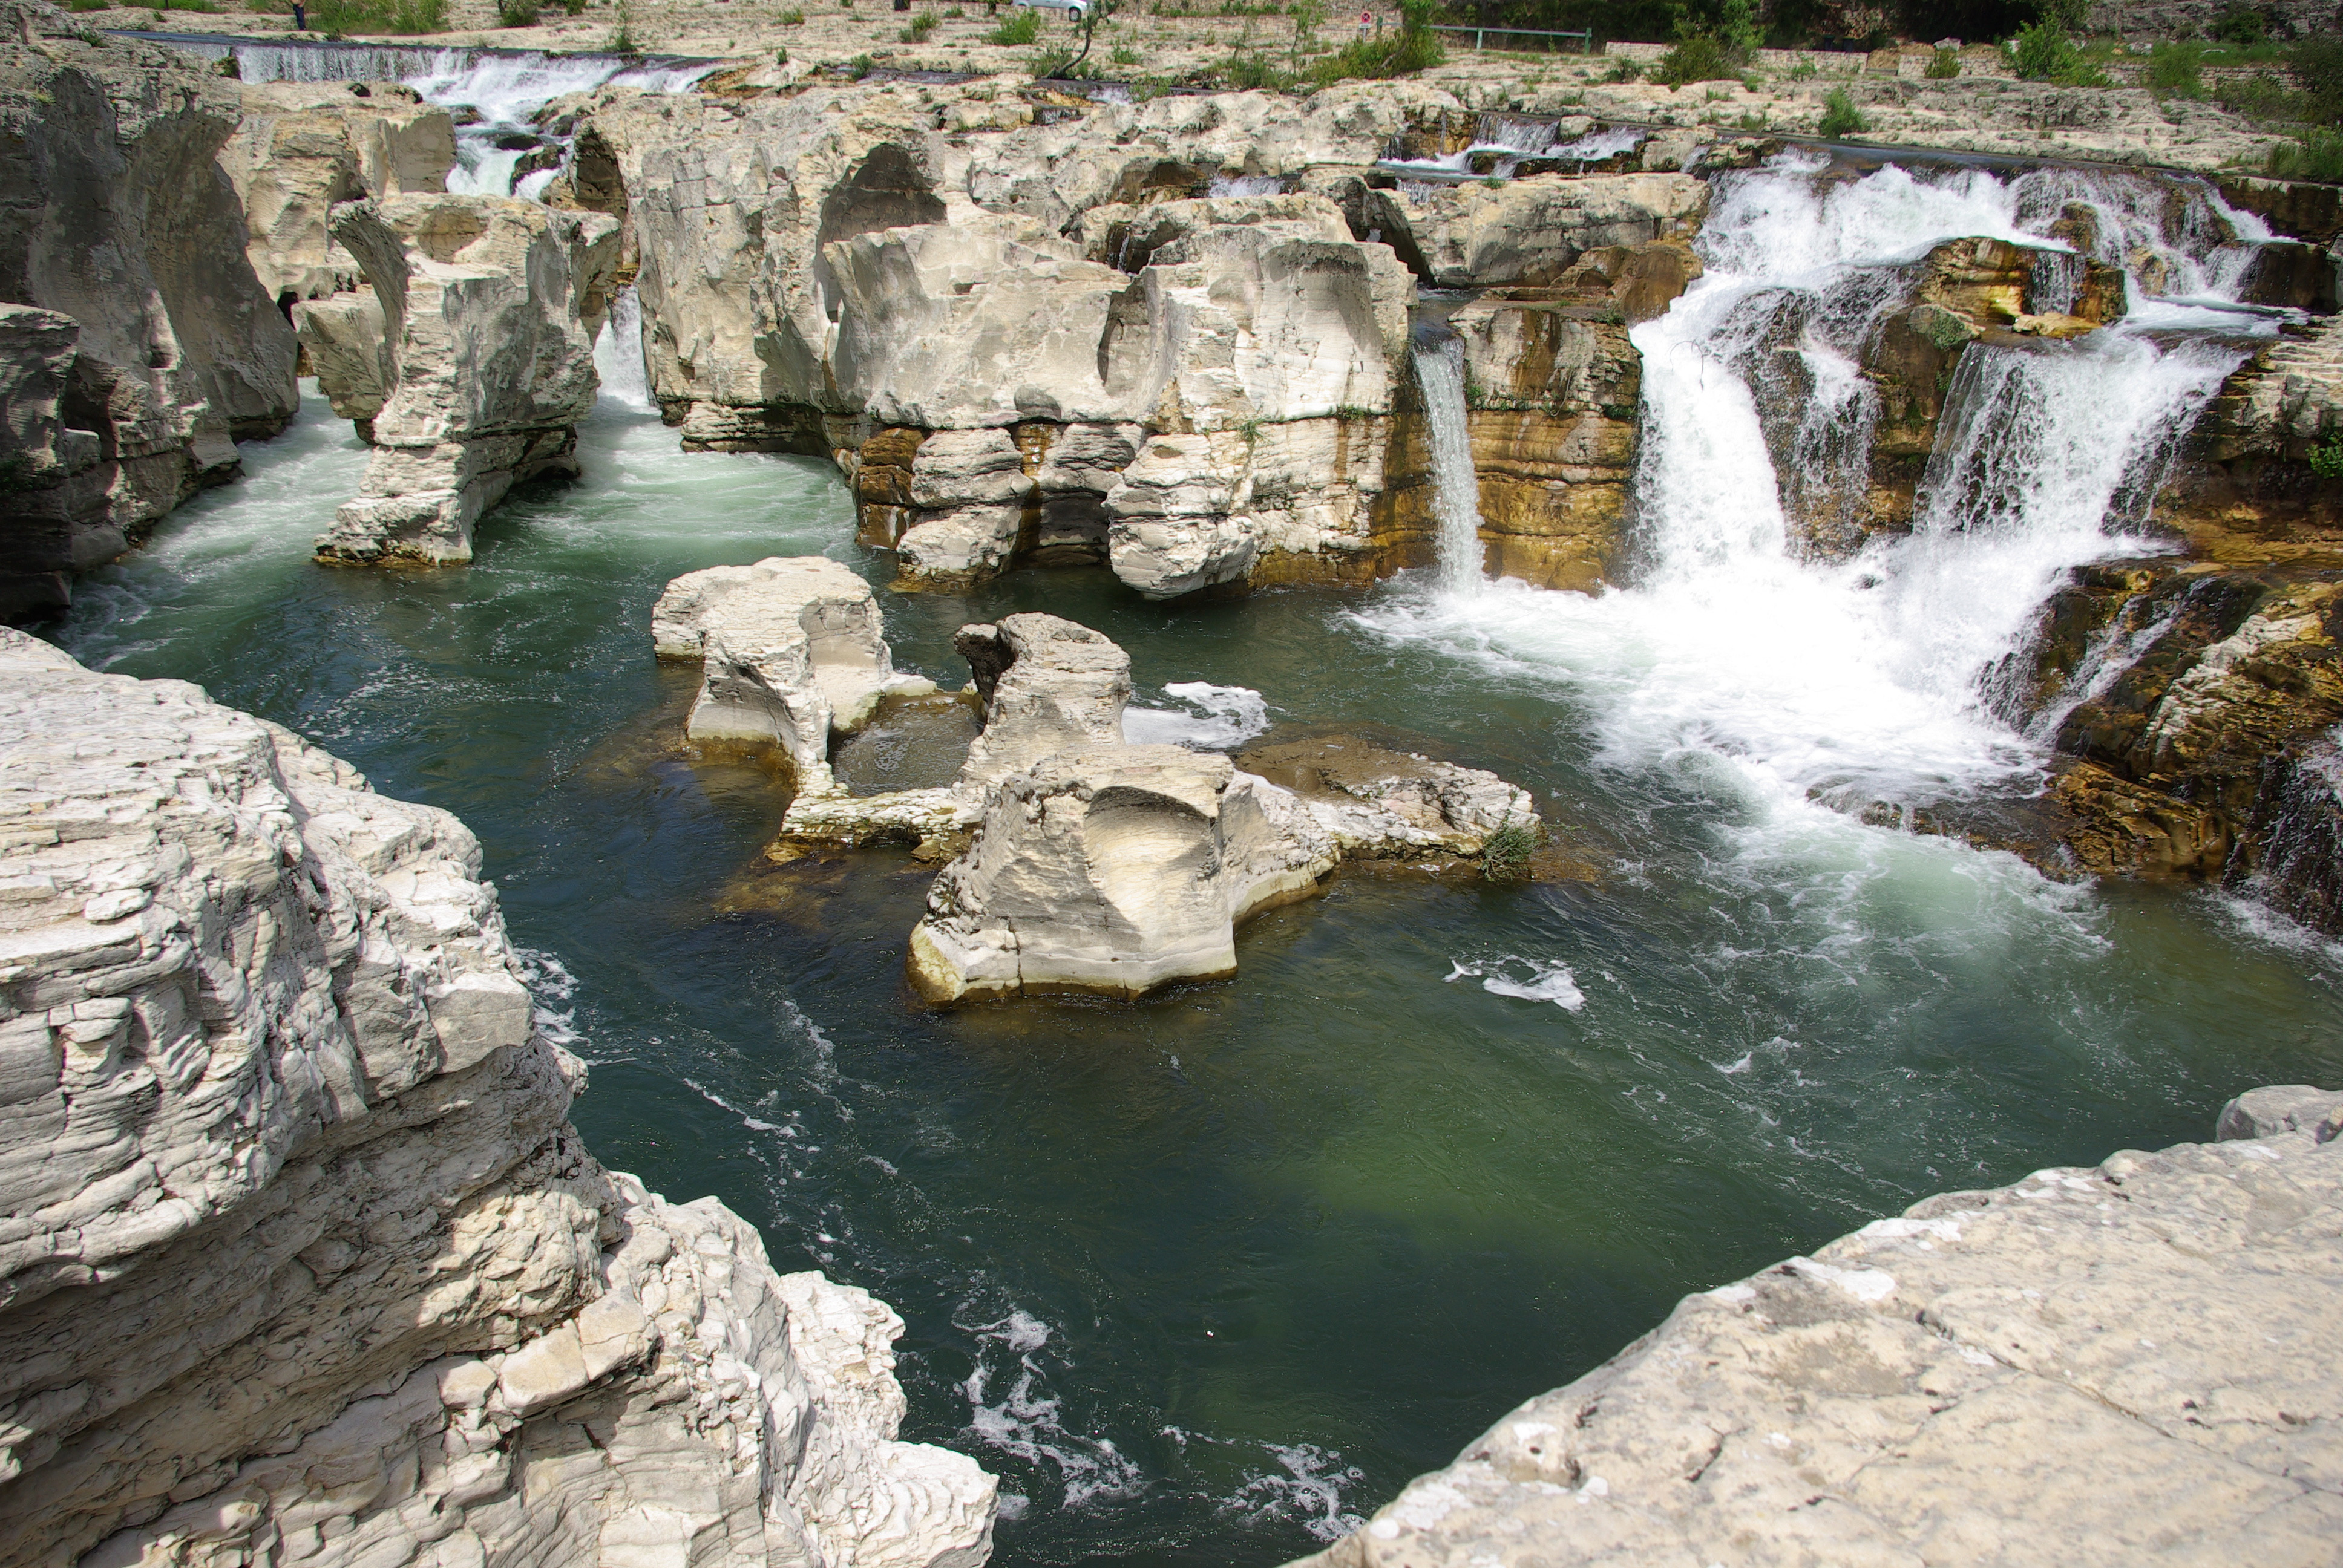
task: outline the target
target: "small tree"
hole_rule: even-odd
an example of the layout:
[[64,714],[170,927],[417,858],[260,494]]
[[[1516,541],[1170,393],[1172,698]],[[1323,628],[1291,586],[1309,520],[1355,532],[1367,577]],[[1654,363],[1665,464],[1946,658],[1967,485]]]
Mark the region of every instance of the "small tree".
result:
[[1060,71],[1071,79],[1091,51],[1097,25],[1116,10],[1117,0],[1092,0],[1082,14],[1080,25],[1082,41],[1081,50]]

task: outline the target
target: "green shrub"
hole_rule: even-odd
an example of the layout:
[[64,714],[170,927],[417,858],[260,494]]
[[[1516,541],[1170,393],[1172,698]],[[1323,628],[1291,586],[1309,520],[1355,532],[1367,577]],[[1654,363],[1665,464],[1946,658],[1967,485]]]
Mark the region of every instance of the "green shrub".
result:
[[1432,25],[1438,0],[1400,0],[1403,17],[1400,27],[1388,35],[1357,39],[1316,64],[1309,74],[1312,80],[1322,85],[1347,79],[1389,80],[1443,64],[1446,52]]
[[1528,875],[1531,859],[1541,846],[1542,834],[1526,824],[1513,822],[1509,809],[1484,841],[1482,852],[1483,878],[1489,881],[1521,880]]
[[2300,139],[2273,146],[2268,158],[2268,173],[2277,177],[2343,185],[2343,131],[2317,128]]
[[859,81],[869,75],[876,67],[876,61],[868,54],[861,54],[850,59],[840,68],[850,80]]
[[1817,65],[1811,60],[1802,60],[1791,67],[1787,75],[1789,80],[1795,81],[1812,80],[1819,74]]
[[106,10],[109,8],[109,0],[67,0],[67,9],[74,14],[83,14]]
[[318,0],[307,7],[313,28],[331,34],[419,35],[447,31],[448,25],[447,0]]
[[2312,448],[2308,457],[2309,465],[2318,477],[2328,479],[2343,478],[2343,438],[2339,438],[2321,447]]
[[778,19],[779,25],[790,27],[800,26],[805,23],[805,13],[800,9],[790,9],[779,13]]
[[2147,85],[2157,93],[2192,98],[2202,95],[2201,46],[2186,43],[2158,43],[2153,47],[2146,75]]
[[2289,63],[2302,91],[2305,123],[2331,126],[2343,121],[2343,35],[2328,35],[2304,39],[2290,50]]
[[789,63],[789,55],[786,47],[777,49],[775,58],[775,64],[777,67],[786,67]]
[[934,14],[924,12],[914,15],[910,22],[901,32],[900,41],[913,44],[923,42],[938,25],[938,18]]
[[1289,91],[1299,84],[1296,75],[1259,52],[1235,50],[1216,70],[1215,75],[1230,90]]
[[1036,42],[1041,33],[1041,18],[1039,11],[1021,8],[983,36],[985,42],[1002,46],[1027,46]]
[[1653,68],[1650,80],[1674,87],[1697,82],[1737,79],[1745,62],[1734,60],[1725,44],[1713,35],[1700,33],[1683,38]]
[[1141,58],[1139,53],[1128,45],[1118,45],[1110,53],[1110,63],[1119,65],[1130,65],[1139,64]]
[[2258,8],[2246,5],[2231,5],[2213,23],[2209,30],[2211,36],[2218,41],[2239,45],[2249,46],[2261,43],[2268,34],[2268,19]]
[[497,10],[500,26],[510,28],[533,26],[538,24],[540,14],[538,0],[497,0]]
[[2233,78],[2218,82],[2211,91],[2211,96],[2224,107],[2252,119],[2262,121],[2292,121],[2304,117],[2304,100],[2276,77],[2265,73],[2248,77]]
[[1640,80],[1642,75],[1641,68],[1630,59],[1623,56],[1618,59],[1610,71],[1604,74],[1603,80],[1610,83],[1625,84]]
[[2068,85],[2106,85],[2107,79],[2087,61],[2071,35],[2055,20],[2046,18],[2024,28],[2004,45],[2005,54],[2021,80],[2050,82]]
[[1957,49],[1940,47],[1935,51],[1923,73],[1927,79],[1945,80],[1957,78],[1961,73],[1961,64]]
[[1867,122],[1845,87],[1835,87],[1826,95],[1825,112],[1817,126],[1818,134],[1826,138],[1839,138],[1861,134],[1867,129]]

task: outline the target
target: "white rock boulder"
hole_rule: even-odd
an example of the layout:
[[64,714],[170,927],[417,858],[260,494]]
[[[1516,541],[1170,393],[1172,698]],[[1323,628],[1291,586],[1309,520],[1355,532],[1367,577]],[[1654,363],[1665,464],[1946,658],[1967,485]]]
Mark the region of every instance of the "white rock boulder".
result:
[[932,681],[894,672],[879,608],[869,584],[842,563],[822,557],[775,558],[743,566],[722,566],[684,575],[669,583],[652,610],[652,639],[659,658],[700,662],[703,681],[686,724],[686,739],[699,744],[778,749],[794,767],[797,795],[809,800],[841,794],[829,764],[830,740],[866,725],[883,695],[932,693]]

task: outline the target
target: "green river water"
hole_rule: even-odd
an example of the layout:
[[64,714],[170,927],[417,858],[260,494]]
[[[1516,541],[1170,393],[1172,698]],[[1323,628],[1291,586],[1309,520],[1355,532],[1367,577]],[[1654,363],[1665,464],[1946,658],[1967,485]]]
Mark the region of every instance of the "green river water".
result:
[[[486,520],[469,568],[426,573],[319,569],[308,540],[357,482],[364,451],[313,394],[293,432],[246,450],[247,477],[174,514],[147,549],[98,576],[53,636],[92,666],[199,681],[219,699],[287,724],[359,765],[382,791],[452,809],[475,829],[550,1015],[594,1067],[574,1118],[600,1158],[679,1200],[711,1191],[760,1226],[775,1261],[870,1288],[902,1312],[910,1436],[969,1450],[1003,1479],[999,1563],[1271,1563],[1312,1550],[1527,1397],[1584,1372],[1662,1319],[1673,1303],[1939,1191],[2204,1135],[2223,1099],[2260,1082],[2343,1079],[2338,962],[2328,950],[2217,894],[2056,885],[2007,857],[1864,825],[1779,784],[1792,770],[1623,699],[1672,676],[1649,643],[1535,638],[1585,605],[1508,588],[1460,609],[1411,577],[1358,594],[1288,591],[1200,605],[1148,606],[1101,572],[1021,573],[970,595],[886,595],[892,563],[854,546],[849,495],[824,462],[679,454],[658,421],[608,398],[584,432],[585,480],[512,502]],[[1531,787],[1587,876],[1525,888],[1413,872],[1339,876],[1323,897],[1267,914],[1239,937],[1240,976],[1139,1005],[1005,1005],[934,1016],[913,1006],[900,967],[931,873],[892,851],[758,875],[784,801],[756,769],[692,766],[676,746],[692,674],[654,665],[648,611],[667,579],[706,565],[808,551],[840,557],[879,583],[899,664],[960,685],[951,629],[1016,608],[1049,608],[1102,629],[1130,649],[1143,706],[1177,680],[1252,688],[1280,724],[1375,724]]]

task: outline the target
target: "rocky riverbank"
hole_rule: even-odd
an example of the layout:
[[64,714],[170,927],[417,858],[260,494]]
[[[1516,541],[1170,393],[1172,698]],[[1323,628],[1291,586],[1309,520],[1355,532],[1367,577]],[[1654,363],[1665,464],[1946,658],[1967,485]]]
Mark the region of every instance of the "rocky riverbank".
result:
[[902,1324],[884,1304],[812,1272],[777,1276],[754,1230],[711,1199],[678,1205],[597,1164],[566,1119],[586,1069],[540,1034],[473,837],[448,813],[378,797],[354,769],[282,729],[212,703],[196,687],[90,673],[45,643],[0,630],[0,827],[9,845],[0,915],[0,1563],[471,1563],[535,1561],[972,1568],[989,1553],[993,1481],[960,1454],[893,1440],[905,1407],[889,1347]]
[[1746,1280],[1686,1297],[1666,1322],[1592,1373],[1510,1412],[1446,1469],[1420,1477],[1354,1533],[1307,1562],[1323,1568],[1463,1563],[2087,1561],[2329,1563],[2343,1518],[2343,1487],[2330,1457],[2343,1392],[2325,1368],[2343,1296],[2332,1262],[2343,1217],[2343,1095],[2290,1087],[2256,1091],[2224,1109],[2213,1143],[2117,1153],[2094,1170],[2044,1170],[2006,1189],[1941,1195]]

